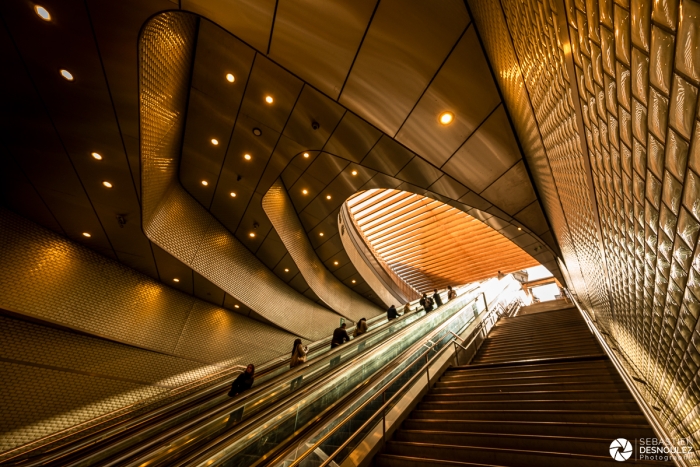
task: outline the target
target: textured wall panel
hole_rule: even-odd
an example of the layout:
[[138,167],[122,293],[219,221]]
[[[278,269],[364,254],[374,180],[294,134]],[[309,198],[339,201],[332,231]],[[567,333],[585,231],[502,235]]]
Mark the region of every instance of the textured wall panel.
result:
[[[534,0],[493,2],[477,0],[469,2],[496,72],[502,77],[521,73],[527,94],[520,97],[532,107],[568,229],[547,210],[560,243],[572,287],[605,334],[622,353],[629,373],[645,383],[638,386],[671,437],[694,436],[696,448],[700,439],[700,381],[697,376],[700,363],[698,233],[700,229],[698,158],[700,141],[697,100],[699,80],[697,72],[700,61],[700,5],[692,0],[647,2],[575,1],[558,2]],[[500,81],[516,126],[527,127],[527,114],[517,110],[517,89]],[[536,179],[545,169],[530,163]],[[694,465],[700,464],[697,456],[688,460]],[[603,279],[602,269],[608,270],[608,281]]]
[[360,295],[356,293],[341,282],[327,269],[314,250],[298,217],[281,179],[278,179],[263,198],[262,205],[264,210],[304,278],[316,295],[335,311],[351,320],[356,321],[363,317],[368,318],[384,312]]
[[195,34],[195,24],[192,15],[176,13],[164,13],[152,19],[145,28],[140,46],[141,68],[140,73],[142,138],[141,146],[144,231],[151,240],[260,315],[283,328],[313,341],[329,334],[339,321],[336,315],[298,293],[275,275],[181,187],[177,178],[178,164]]

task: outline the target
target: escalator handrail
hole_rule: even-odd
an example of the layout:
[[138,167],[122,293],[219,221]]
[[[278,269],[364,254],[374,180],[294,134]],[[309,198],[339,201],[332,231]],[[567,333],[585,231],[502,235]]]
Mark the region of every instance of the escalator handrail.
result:
[[[419,377],[423,377],[433,361],[454,343],[458,344],[454,338],[430,358],[430,353],[439,343],[439,341],[432,344],[425,353],[426,361],[417,373],[411,377],[408,381],[378,408],[372,416],[357,429],[353,433],[348,439],[331,454],[327,458],[319,467],[325,467],[366,428],[380,415],[385,416],[385,410],[417,381]],[[369,398],[359,406],[309,448],[287,467],[297,467],[304,459],[310,455],[334,434],[342,428],[346,422],[366,408],[373,401],[376,395]],[[477,326],[472,332],[474,336],[464,348],[468,348],[478,336],[486,322],[493,316],[500,317],[495,307],[481,315],[481,320]],[[411,369],[410,364],[391,379],[377,395],[386,393],[388,389],[406,373]],[[465,307],[469,305],[470,301]]]

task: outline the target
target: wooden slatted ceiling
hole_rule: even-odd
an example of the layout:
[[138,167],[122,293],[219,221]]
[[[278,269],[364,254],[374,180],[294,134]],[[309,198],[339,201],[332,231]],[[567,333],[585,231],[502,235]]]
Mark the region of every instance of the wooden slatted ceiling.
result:
[[464,212],[435,200],[416,194],[402,191],[383,189],[372,189],[357,194],[347,201],[348,209],[358,229],[380,260],[419,292],[444,288],[448,285],[460,285],[496,276],[499,271],[507,273],[538,265],[537,261],[511,241],[487,225]]

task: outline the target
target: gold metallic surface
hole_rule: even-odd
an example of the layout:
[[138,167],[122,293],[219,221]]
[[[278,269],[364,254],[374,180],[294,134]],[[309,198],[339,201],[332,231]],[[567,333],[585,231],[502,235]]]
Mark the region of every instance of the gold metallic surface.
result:
[[[555,189],[538,182],[542,200],[560,244],[570,285],[600,328],[620,350],[631,374],[644,381],[637,386],[671,437],[693,437],[698,446],[700,390],[696,380],[700,363],[698,320],[700,305],[700,264],[697,260],[700,225],[699,145],[700,135],[697,110],[700,14],[697,1],[567,2],[506,0],[495,2],[472,0],[470,6],[520,136],[526,147],[538,138],[523,138],[529,123],[527,108],[532,107]],[[535,181],[548,177],[544,158],[538,166],[529,160]],[[509,86],[503,76],[522,76],[521,84]],[[689,458],[691,465],[698,465],[698,456]],[[556,214],[559,199],[563,216]],[[601,271],[608,270],[607,280]]]
[[348,287],[339,280],[327,269],[314,250],[303,228],[281,179],[278,179],[263,198],[262,205],[264,210],[307,283],[320,299],[339,314],[357,322],[363,317],[369,318],[383,312],[382,310]]
[[[194,16],[173,13],[164,13],[152,19],[145,28],[140,46],[141,66],[140,84],[141,90],[143,225],[149,239],[266,319],[295,334],[314,340],[330,334],[338,321],[337,315],[299,294],[275,275],[204,208],[182,188],[177,178],[181,139],[184,123],[184,114],[194,42]],[[251,280],[255,280],[255,286],[251,287]]]
[[507,273],[538,265],[538,262],[514,243],[487,225],[462,211],[433,199],[407,192],[395,190],[373,189],[356,194],[346,202],[353,221],[376,257],[403,280],[420,293],[478,281],[496,276],[498,272]]

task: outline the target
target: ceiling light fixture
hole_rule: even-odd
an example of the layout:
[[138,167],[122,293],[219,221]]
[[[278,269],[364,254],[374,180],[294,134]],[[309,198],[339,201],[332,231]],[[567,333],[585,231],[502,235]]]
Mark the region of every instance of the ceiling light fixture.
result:
[[180,282],[179,278],[173,278],[173,281],[177,283],[178,282]]
[[91,154],[94,159],[98,160],[102,160],[104,158],[98,153],[94,152]]
[[319,236],[323,237],[325,235],[323,234],[325,233],[321,232],[320,231]]
[[226,76],[227,81],[231,83],[233,83],[235,80],[235,78],[233,74],[229,73]]
[[353,176],[356,176],[358,172],[355,170],[354,170],[351,172]]
[[251,160],[251,158],[252,158],[250,154],[245,154],[244,157],[246,160]]
[[286,268],[285,267],[284,272],[289,272],[289,270],[290,269]]
[[217,139],[213,138],[212,137],[211,142],[212,144],[216,146],[220,143],[219,142]]
[[338,261],[334,261],[334,265],[338,266],[337,265],[339,264]]
[[236,197],[236,193],[235,192],[231,192],[230,195],[230,196],[235,198]]
[[87,232],[83,232],[82,235],[87,238],[90,238],[91,236],[91,234]]
[[307,193],[308,195],[308,191],[305,189],[303,189],[302,192],[302,194],[306,195]]
[[250,232],[249,235],[252,239],[253,238],[257,235],[253,232]]
[[260,136],[262,135],[262,131],[258,128],[253,128],[252,132],[253,132],[254,135],[259,137]]
[[46,21],[50,21],[51,20],[51,16],[47,10],[44,7],[37,5],[34,8],[36,14]]
[[355,284],[356,282],[356,280],[352,280],[352,283]]
[[65,79],[69,81],[73,81],[74,79],[73,75],[68,71],[64,69],[62,69],[61,68],[60,73]]
[[237,304],[236,305],[235,303],[234,308],[238,308],[237,309],[241,307]]
[[265,101],[269,104],[272,104],[273,103],[273,99],[271,95],[270,97],[269,95],[265,97]]
[[104,181],[102,182],[103,186],[104,186],[108,188],[112,188],[113,187],[112,183],[111,183],[108,181]]
[[331,195],[327,195],[326,198],[328,200],[332,199],[331,198]]
[[201,183],[204,186],[208,186],[208,181],[204,180],[202,180]]
[[439,116],[439,120],[441,124],[446,125],[450,124],[453,120],[455,115],[451,112],[444,112]]
[[302,155],[306,158],[310,158],[308,157],[310,156],[308,152],[306,152]]
[[520,231],[523,229],[520,227],[518,227],[518,230]]

